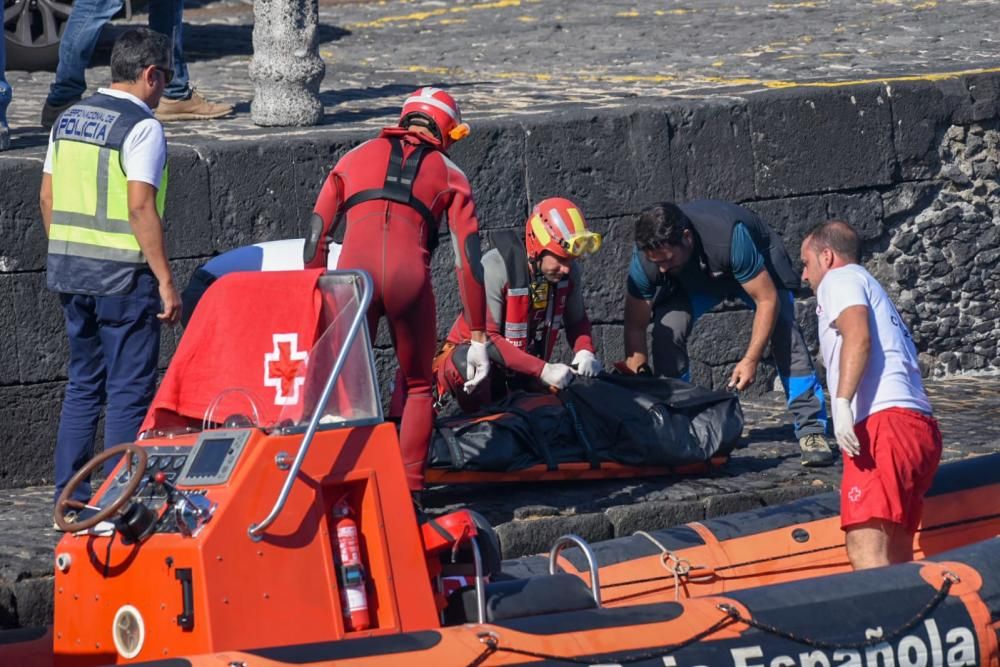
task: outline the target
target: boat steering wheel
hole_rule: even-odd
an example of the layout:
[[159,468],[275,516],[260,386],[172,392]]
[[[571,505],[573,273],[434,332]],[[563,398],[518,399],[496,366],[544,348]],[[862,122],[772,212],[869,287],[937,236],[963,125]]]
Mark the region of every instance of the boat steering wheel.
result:
[[[146,449],[134,443],[125,443],[106,450],[91,459],[69,480],[55,503],[54,520],[59,530],[66,532],[75,532],[89,529],[112,517],[132,499],[143,479],[147,465],[148,457]],[[71,498],[78,486],[106,461],[126,453],[131,476],[119,495],[106,508],[101,508],[91,517],[77,521],[68,521],[66,515],[68,510],[81,510],[90,507],[87,503]],[[136,466],[132,469],[132,461],[135,460]]]

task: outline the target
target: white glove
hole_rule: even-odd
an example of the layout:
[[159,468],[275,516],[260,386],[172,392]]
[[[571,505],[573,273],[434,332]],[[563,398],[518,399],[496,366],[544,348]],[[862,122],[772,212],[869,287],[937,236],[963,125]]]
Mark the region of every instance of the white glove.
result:
[[583,349],[576,353],[571,363],[576,369],[576,374],[587,377],[595,377],[601,373],[603,369],[601,362],[593,353],[588,350]]
[[470,395],[475,389],[488,375],[490,368],[490,361],[487,351],[486,344],[475,341],[470,341],[467,357],[466,377],[469,378],[464,384],[464,390]]
[[833,413],[834,423],[834,432],[838,445],[848,456],[853,457],[860,453],[860,444],[854,429],[854,417],[850,399],[838,397],[835,401]]
[[551,386],[562,389],[569,385],[574,376],[572,368],[565,364],[554,364],[546,363],[543,368],[540,377],[542,381]]

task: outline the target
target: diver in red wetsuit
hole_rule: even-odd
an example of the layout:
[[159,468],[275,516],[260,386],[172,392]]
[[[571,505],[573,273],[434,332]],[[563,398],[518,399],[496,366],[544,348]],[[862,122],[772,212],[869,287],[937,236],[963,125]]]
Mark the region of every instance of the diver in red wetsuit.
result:
[[462,122],[458,104],[447,92],[425,86],[409,96],[403,106],[398,127],[384,128],[377,137],[352,150],[339,160],[325,182],[315,205],[304,253],[305,268],[325,267],[327,249],[339,227],[343,233],[343,245],[338,266],[342,269],[364,269],[373,276],[374,294],[368,313],[369,332],[374,340],[380,316],[386,315],[406,389],[400,435],[400,446],[410,489],[420,491],[433,420],[431,387],[436,338],[435,301],[431,286],[430,259],[441,220],[446,220],[451,232],[464,319],[472,333],[473,344],[468,355],[466,391],[472,391],[488,374],[490,364],[486,349],[485,304],[477,217],[470,184],[463,171],[444,153],[450,145],[468,134],[468,125]]

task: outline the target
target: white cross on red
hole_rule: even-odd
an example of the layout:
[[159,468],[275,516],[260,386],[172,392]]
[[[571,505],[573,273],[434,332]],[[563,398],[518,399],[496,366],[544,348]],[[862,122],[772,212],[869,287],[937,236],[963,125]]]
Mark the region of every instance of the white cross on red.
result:
[[299,400],[299,391],[305,380],[304,373],[300,372],[308,360],[308,352],[298,350],[298,334],[294,333],[279,334],[272,334],[273,345],[273,351],[264,355],[264,385],[276,389],[274,404],[279,405],[296,405]]

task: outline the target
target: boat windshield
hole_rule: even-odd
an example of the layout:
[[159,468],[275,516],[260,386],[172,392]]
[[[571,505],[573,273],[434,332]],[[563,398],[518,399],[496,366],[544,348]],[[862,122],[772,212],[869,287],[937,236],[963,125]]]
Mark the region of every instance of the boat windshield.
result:
[[[318,411],[320,429],[354,426],[381,422],[383,417],[371,343],[364,315],[360,312],[360,325],[354,337],[350,338],[350,329],[362,305],[362,295],[367,277],[353,272],[332,272],[321,276],[318,282],[318,291],[322,301],[319,328],[320,333],[305,362],[300,365],[293,381],[300,389],[302,401],[283,407],[278,423],[285,429],[304,429]],[[324,390],[342,350],[346,350],[341,370],[327,400],[323,400]]]

